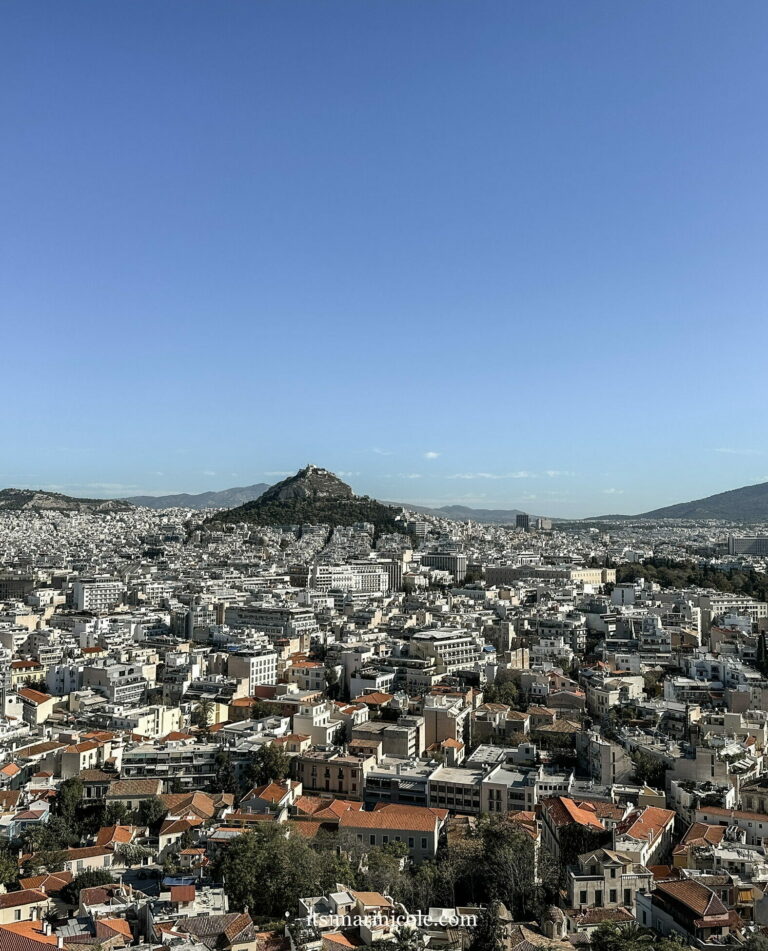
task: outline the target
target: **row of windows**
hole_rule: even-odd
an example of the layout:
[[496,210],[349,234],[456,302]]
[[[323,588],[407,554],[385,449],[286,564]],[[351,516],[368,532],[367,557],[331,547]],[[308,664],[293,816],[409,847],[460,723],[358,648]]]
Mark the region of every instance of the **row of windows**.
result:
[[[595,890],[594,907],[603,907],[603,894],[602,890]],[[579,905],[588,905],[588,893],[585,889],[579,892]],[[624,889],[624,897],[623,904],[628,906],[632,904],[632,895],[630,889]],[[609,892],[609,903],[615,905],[617,902],[618,891],[612,888]]]
[[[421,837],[421,842],[420,846],[421,850],[427,850],[428,846],[428,841],[427,837]],[[369,834],[369,844],[375,847],[377,843],[375,834]],[[407,842],[410,849],[415,847],[415,837],[408,837]],[[382,834],[382,844],[387,845],[390,841],[390,836],[387,834]],[[393,835],[391,841],[398,842],[402,841],[400,835]],[[357,833],[357,839],[361,844],[363,841],[363,834]]]

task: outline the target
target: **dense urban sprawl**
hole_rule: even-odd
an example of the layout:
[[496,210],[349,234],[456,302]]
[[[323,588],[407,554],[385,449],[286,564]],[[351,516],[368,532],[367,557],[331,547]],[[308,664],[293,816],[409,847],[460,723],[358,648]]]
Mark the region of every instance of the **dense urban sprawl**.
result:
[[768,922],[768,679],[767,526],[675,520],[558,521],[519,515],[514,525],[463,523],[404,509],[385,530],[373,523],[258,525],[213,512],[117,506],[78,512],[30,507],[0,512],[0,663],[3,703],[0,732],[0,951],[41,951],[53,947],[164,947],[186,951],[343,951],[359,947],[529,951],[533,948],[638,951],[652,940],[668,949],[736,946],[765,951]]

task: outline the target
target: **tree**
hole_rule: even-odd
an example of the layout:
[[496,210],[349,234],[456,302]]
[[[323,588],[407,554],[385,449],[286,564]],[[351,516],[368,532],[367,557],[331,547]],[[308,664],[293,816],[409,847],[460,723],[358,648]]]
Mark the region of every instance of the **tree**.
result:
[[214,706],[213,701],[209,698],[203,696],[199,701],[192,715],[192,723],[197,726],[204,733],[208,733],[214,713]]
[[766,646],[766,636],[765,632],[760,632],[757,636],[756,655],[755,668],[765,676],[768,676],[768,650]]
[[216,779],[213,785],[213,791],[222,791],[226,793],[238,793],[238,784],[230,753],[224,750],[220,750],[215,754],[214,761],[216,773]]
[[135,821],[137,825],[147,826],[154,834],[158,831],[167,813],[167,809],[158,797],[154,796],[142,800],[134,814]]
[[492,902],[502,902],[516,920],[528,920],[538,916],[544,903],[544,891],[537,881],[536,869],[535,846],[530,836],[517,824],[506,819],[495,818],[482,820],[480,828],[483,861],[480,869],[481,893]]
[[642,783],[656,789],[664,790],[667,767],[665,762],[642,749],[637,749],[630,755],[635,767],[634,778],[636,782]]
[[128,810],[126,805],[122,802],[116,800],[107,803],[103,816],[103,823],[105,826],[120,825],[128,818]]
[[281,747],[272,743],[261,746],[253,756],[248,772],[248,782],[254,786],[260,786],[272,781],[281,782],[288,776],[290,767],[290,760]]
[[21,842],[24,851],[30,853],[57,852],[79,843],[80,836],[74,825],[67,819],[61,816],[55,815],[45,824],[28,826],[22,833]]
[[650,951],[651,946],[657,946],[662,941],[656,933],[633,922],[626,924],[620,924],[609,922],[603,922],[593,933],[591,940],[591,951]]
[[84,871],[79,874],[61,890],[61,897],[63,901],[72,906],[78,906],[80,891],[84,888],[89,888],[113,883],[114,881],[111,874],[106,870],[100,869],[92,869]]
[[503,951],[505,944],[504,926],[499,913],[499,902],[491,902],[488,907],[484,909],[478,917],[477,923],[472,933],[468,951]]
[[747,940],[744,946],[744,951],[768,951],[768,937],[759,933],[757,933],[750,936]]
[[79,808],[82,803],[83,797],[83,783],[79,778],[75,777],[66,780],[61,784],[57,792],[54,802],[54,810],[55,814],[70,822],[75,820]]
[[518,706],[520,699],[519,691],[514,681],[508,680],[501,682],[495,683],[484,688],[484,701],[491,703],[500,703],[515,708]]
[[407,846],[402,842],[392,842],[384,846],[371,848],[366,855],[367,869],[365,876],[365,885],[367,890],[389,894],[397,900],[402,900],[406,877],[403,871],[403,863],[408,854]]
[[45,678],[33,678],[31,677],[24,680],[24,686],[25,688],[34,690],[38,692],[47,694],[47,686]]
[[247,907],[252,915],[281,919],[287,912],[295,913],[300,897],[334,889],[335,881],[328,876],[337,870],[325,865],[321,856],[316,853],[302,836],[292,832],[286,833],[279,825],[269,823],[256,830],[246,832],[231,842],[220,856],[216,870],[226,888],[232,906],[241,910]]
[[340,686],[338,672],[335,666],[327,664],[325,666],[325,674],[326,692],[329,698],[333,699],[337,699],[340,693]]
[[659,698],[662,694],[662,688],[663,672],[659,670],[650,670],[643,673],[644,686],[645,692],[649,698]]
[[254,698],[251,704],[249,713],[251,720],[258,720],[273,716],[275,712],[274,707],[271,706],[266,702],[258,698]]
[[0,849],[0,884],[7,886],[17,884],[19,877],[19,872],[18,861],[14,854],[6,848]]
[[404,925],[398,928],[394,933],[395,940],[394,945],[396,951],[417,951],[424,947],[424,939],[420,931],[414,927]]

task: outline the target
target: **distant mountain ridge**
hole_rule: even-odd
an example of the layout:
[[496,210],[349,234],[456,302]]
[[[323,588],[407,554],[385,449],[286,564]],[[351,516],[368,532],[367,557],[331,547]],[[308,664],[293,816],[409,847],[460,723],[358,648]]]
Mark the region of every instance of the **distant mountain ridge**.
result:
[[456,521],[464,521],[468,520],[491,524],[514,524],[517,515],[526,513],[518,509],[476,509],[461,505],[449,505],[435,508],[404,503],[384,502],[388,505],[401,505],[408,510],[436,517],[440,517]]
[[125,500],[137,506],[155,509],[174,508],[187,508],[199,510],[210,508],[233,508],[258,499],[270,486],[266,483],[259,483],[248,486],[231,488],[218,491],[209,491],[197,494],[181,493],[162,496],[137,496],[129,497]]
[[703,520],[712,519],[730,521],[768,521],[768,481],[719,493],[699,499],[663,507],[633,516],[621,515],[606,515],[594,517],[594,520],[660,519],[684,519]]
[[100,512],[108,513],[114,512],[128,511],[134,507],[124,500],[104,499],[89,499],[77,498],[54,492],[30,489],[8,488],[0,491],[0,511],[33,511]]
[[257,525],[276,527],[295,524],[327,524],[333,526],[349,526],[359,522],[371,522],[378,532],[394,532],[397,528],[396,520],[401,510],[369,498],[356,496],[350,487],[330,471],[309,464],[292,476],[272,486],[257,499],[225,512],[218,513],[206,520],[206,524],[233,524],[245,522]]
[[641,514],[642,518],[722,519],[736,521],[757,521],[768,520],[768,481],[716,494],[704,498],[660,508]]

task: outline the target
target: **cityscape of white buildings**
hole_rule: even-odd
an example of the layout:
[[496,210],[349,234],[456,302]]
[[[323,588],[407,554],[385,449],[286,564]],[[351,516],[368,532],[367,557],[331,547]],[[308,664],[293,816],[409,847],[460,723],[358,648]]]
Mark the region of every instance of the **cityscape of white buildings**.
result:
[[[51,802],[64,781],[80,776],[84,797],[136,807],[148,797],[162,797],[169,815],[158,833],[129,832],[144,850],[143,867],[172,860],[189,871],[168,888],[187,888],[185,918],[228,915],[226,888],[211,878],[209,859],[255,821],[300,822],[309,796],[328,811],[335,835],[369,849],[402,840],[411,864],[434,860],[454,826],[488,815],[515,819],[566,871],[560,903],[542,926],[541,936],[559,943],[587,937],[603,921],[636,922],[700,948],[742,943],[768,920],[768,703],[768,603],[728,584],[664,586],[643,576],[643,565],[686,565],[724,579],[768,570],[768,536],[762,527],[677,521],[556,522],[518,517],[515,526],[481,524],[412,513],[402,533],[376,536],[372,526],[210,527],[195,511],[136,509],[111,512],[0,511],[0,836],[14,848],[28,824],[49,822]],[[83,842],[64,851],[64,871],[111,867],[129,873],[111,843]],[[274,745],[290,760],[290,775],[260,788],[244,788],[255,755]],[[39,881],[36,900],[14,905],[9,921],[38,921],[50,898]],[[143,922],[123,944],[157,943],[159,933],[143,911],[125,920]],[[577,827],[598,838],[601,847],[571,855],[566,830]],[[361,905],[354,893],[306,900],[306,911]],[[99,934],[99,922],[122,917],[113,907],[107,916],[81,908],[81,933]],[[260,940],[244,925],[224,947],[258,949]],[[185,796],[206,814],[197,823],[173,811]],[[168,902],[160,895],[144,901],[158,922]],[[234,779],[235,789],[223,788],[223,762]],[[41,864],[42,877],[62,872]],[[376,939],[362,929],[356,942]],[[166,920],[178,921],[178,901]]]

